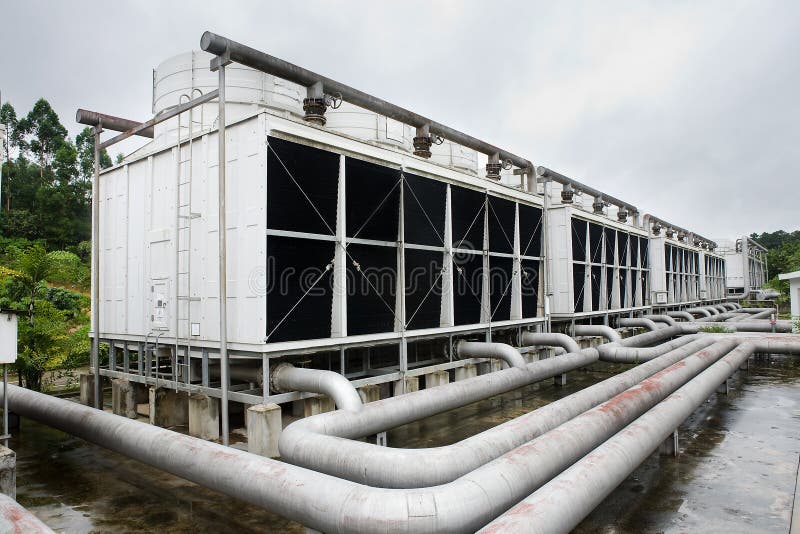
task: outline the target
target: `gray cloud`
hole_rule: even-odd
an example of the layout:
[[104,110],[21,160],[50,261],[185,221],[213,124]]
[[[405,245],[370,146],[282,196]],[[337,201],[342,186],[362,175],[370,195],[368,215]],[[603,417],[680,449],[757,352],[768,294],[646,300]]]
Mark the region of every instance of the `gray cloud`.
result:
[[0,55],[0,91],[23,113],[40,95],[50,100],[74,135],[80,129],[73,121],[75,108],[84,107],[141,120],[150,116],[151,69],[167,57],[198,46],[202,31],[210,29],[335,78],[463,130],[544,164],[707,236],[729,237],[746,232],[800,228],[796,210],[800,161],[795,153],[800,134],[800,3],[789,1],[741,2],[419,2],[115,2],[5,2],[3,8],[5,50]]

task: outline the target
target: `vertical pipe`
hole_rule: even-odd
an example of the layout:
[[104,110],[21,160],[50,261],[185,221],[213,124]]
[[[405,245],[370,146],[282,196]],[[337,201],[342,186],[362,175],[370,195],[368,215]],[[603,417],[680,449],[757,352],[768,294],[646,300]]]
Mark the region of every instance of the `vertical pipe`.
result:
[[[550,262],[549,237],[550,226],[549,219],[550,195],[549,186],[550,180],[544,177],[543,182],[543,198],[542,225],[542,248],[543,264],[542,274],[544,278],[544,310],[546,325],[546,332],[552,332],[551,324],[550,305],[551,290],[550,285],[550,271],[551,267]],[[533,169],[531,171],[534,178],[533,183],[536,188],[538,172]]]
[[8,387],[8,374],[7,369],[8,365],[4,363],[3,366],[3,384],[4,388],[3,395],[3,426],[4,446],[8,448],[9,429],[8,410],[8,396],[6,392]]
[[102,130],[102,122],[94,128],[94,167],[92,187],[92,239],[91,243],[92,253],[91,288],[91,324],[93,335],[91,345],[91,364],[94,377],[93,389],[94,393],[94,408],[102,409],[99,367],[99,307],[100,303],[99,294],[99,270],[100,266],[99,257],[99,218],[100,214],[99,197],[100,134]]
[[226,447],[229,443],[228,380],[227,311],[227,273],[226,250],[226,156],[225,89],[226,85],[225,74],[225,63],[220,60],[218,70],[219,84],[218,149],[218,226],[219,248],[219,274],[218,278],[219,288],[220,363],[221,391],[221,412],[222,442]]

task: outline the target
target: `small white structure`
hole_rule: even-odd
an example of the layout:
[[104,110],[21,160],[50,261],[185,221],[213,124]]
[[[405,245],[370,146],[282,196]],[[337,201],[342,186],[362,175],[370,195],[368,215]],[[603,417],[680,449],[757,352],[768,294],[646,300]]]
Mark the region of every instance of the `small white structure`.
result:
[[17,358],[17,314],[4,311],[0,313],[0,364],[7,364],[14,363]]
[[790,272],[792,273],[779,274],[779,280],[788,280],[790,284],[790,289],[791,313],[792,317],[800,317],[800,271]]

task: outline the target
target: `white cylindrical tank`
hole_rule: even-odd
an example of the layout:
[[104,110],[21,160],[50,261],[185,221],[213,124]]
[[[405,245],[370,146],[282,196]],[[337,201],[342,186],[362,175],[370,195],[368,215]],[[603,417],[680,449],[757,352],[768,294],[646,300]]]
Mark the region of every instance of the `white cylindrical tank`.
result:
[[[260,107],[266,107],[298,116],[303,116],[302,101],[305,96],[305,88],[293,83],[236,63],[226,66],[226,119],[229,123],[253,114]],[[153,74],[153,112],[156,114],[218,88],[218,73],[210,70],[209,65],[213,55],[200,51],[193,51],[174,56],[159,64]],[[192,112],[193,130],[197,131],[212,127],[218,115],[218,103],[212,102],[195,108]],[[174,143],[178,124],[177,118],[155,125],[155,142],[159,144]],[[188,112],[181,115],[181,135],[187,135],[189,121]]]

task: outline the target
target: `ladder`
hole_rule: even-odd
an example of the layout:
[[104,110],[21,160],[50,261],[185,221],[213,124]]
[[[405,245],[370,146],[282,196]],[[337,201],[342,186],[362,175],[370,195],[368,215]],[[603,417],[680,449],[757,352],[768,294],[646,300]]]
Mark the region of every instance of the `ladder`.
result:
[[[175,268],[175,314],[173,327],[175,332],[175,343],[172,353],[172,379],[190,384],[192,379],[191,372],[191,352],[192,336],[200,333],[192,331],[191,312],[191,303],[201,299],[192,295],[191,274],[192,236],[191,222],[201,217],[200,213],[192,212],[192,179],[194,108],[189,110],[188,142],[184,148],[181,141],[182,136],[181,115],[178,115],[178,122],[176,152],[176,201]],[[179,104],[184,97],[189,101],[196,91],[202,96],[202,90],[194,88],[190,95],[184,94],[179,98]],[[200,106],[200,129],[203,124],[203,106]]]

